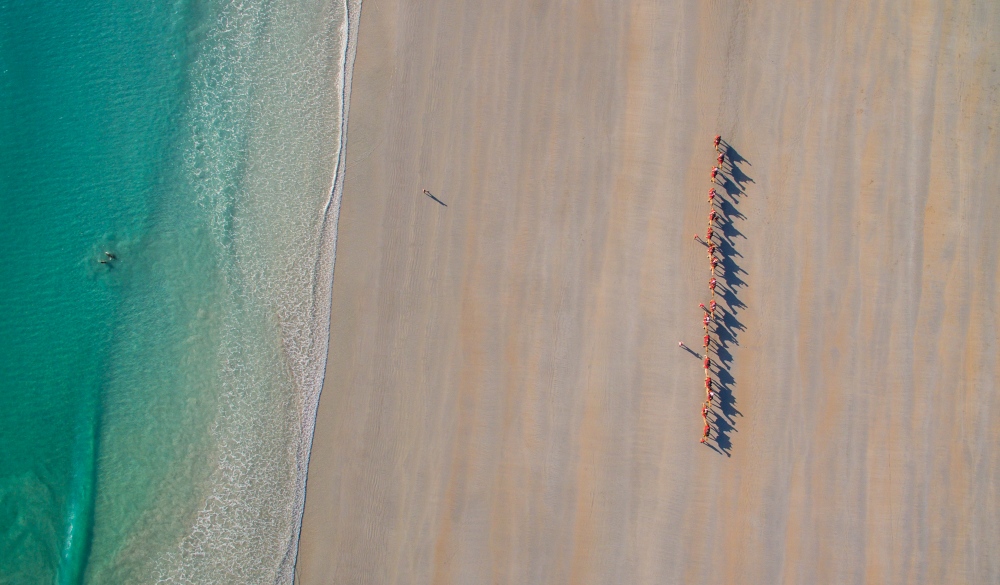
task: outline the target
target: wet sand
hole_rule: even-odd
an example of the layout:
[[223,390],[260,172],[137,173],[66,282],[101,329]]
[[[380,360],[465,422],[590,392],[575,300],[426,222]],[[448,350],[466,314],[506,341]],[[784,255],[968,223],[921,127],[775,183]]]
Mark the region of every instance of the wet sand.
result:
[[[297,575],[302,584],[655,583],[1000,583],[999,243],[1000,3],[654,1],[495,2],[364,0],[355,65],[333,300],[330,354],[310,465]],[[714,439],[701,446],[702,362],[676,345],[700,348],[700,302],[708,302],[706,251],[691,236],[703,232],[716,132],[743,158],[725,196],[722,362]]]

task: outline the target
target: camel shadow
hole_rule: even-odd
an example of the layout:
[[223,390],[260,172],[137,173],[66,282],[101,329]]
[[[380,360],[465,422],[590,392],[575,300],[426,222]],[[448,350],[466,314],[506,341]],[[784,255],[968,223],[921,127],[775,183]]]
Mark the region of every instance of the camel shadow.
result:
[[726,160],[730,162],[730,164],[740,164],[744,163],[751,167],[752,165],[747,159],[743,158],[741,154],[730,144],[722,139],[721,144],[724,149],[724,152],[726,156]]
[[739,166],[734,165],[730,167],[730,174],[731,180],[737,184],[742,190],[745,183],[754,183],[753,179],[746,175]]
[[732,447],[731,435],[736,432],[735,417],[742,417],[742,413],[736,408],[736,401],[734,391],[735,381],[726,369],[718,369],[717,374],[717,381],[718,390],[716,395],[717,407],[714,411],[713,423],[716,431],[715,442],[721,452],[731,457]]
[[720,193],[716,205],[716,210],[722,218],[719,224],[717,249],[722,270],[720,286],[716,289],[717,311],[713,329],[716,340],[713,359],[717,389],[711,422],[715,432],[712,449],[731,458],[733,447],[733,435],[737,432],[736,419],[743,416],[736,406],[737,400],[735,391],[737,384],[733,371],[735,358],[731,349],[739,346],[739,335],[747,329],[737,316],[748,307],[739,296],[750,286],[740,275],[750,276],[735,260],[743,257],[737,249],[736,241],[748,239],[738,227],[738,222],[745,222],[748,217],[738,208],[746,195],[745,186],[755,182],[740,166],[752,166],[748,160],[737,152],[730,144],[724,143],[724,152],[729,163],[727,176],[723,177],[722,186],[724,193]]

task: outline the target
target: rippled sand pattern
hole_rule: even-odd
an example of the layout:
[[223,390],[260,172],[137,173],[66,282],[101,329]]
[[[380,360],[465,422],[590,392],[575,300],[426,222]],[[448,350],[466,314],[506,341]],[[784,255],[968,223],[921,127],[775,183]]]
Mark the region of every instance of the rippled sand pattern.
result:
[[[330,358],[310,466],[297,576],[303,584],[656,583],[1000,583],[1000,400],[998,390],[998,154],[1000,4],[989,2],[820,2],[638,1],[490,2],[366,0],[360,26],[333,302]],[[729,457],[700,443],[701,362],[676,344],[700,345],[699,302],[707,298],[704,250],[690,236],[702,229],[716,132],[744,156],[745,189],[732,260],[741,268],[739,331],[731,347]],[[420,193],[428,188],[447,208]]]

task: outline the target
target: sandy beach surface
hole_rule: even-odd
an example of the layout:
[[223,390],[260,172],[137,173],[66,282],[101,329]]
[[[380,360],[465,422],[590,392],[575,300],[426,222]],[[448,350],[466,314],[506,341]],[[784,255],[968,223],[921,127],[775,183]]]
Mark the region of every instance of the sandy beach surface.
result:
[[[334,285],[330,353],[309,472],[296,579],[303,584],[733,584],[870,583],[983,584],[1000,582],[1000,410],[998,355],[1000,174],[1000,2],[773,2],[598,0],[555,1],[364,0],[350,111],[346,175]],[[702,362],[677,343],[701,349],[700,303],[708,301],[706,249],[691,239],[704,230],[716,132],[739,154],[724,190],[716,378],[721,385],[710,444],[701,445]]]

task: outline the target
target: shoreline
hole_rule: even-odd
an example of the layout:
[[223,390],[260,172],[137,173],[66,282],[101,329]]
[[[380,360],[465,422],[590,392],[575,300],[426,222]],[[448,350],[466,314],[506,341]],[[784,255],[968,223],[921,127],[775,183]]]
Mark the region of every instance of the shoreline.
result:
[[[330,265],[330,292],[319,299],[312,295],[312,311],[314,318],[310,321],[315,325],[325,323],[326,335],[313,335],[313,339],[327,339],[327,347],[323,354],[324,358],[328,356],[332,284],[335,275],[337,238],[345,168],[348,119],[350,104],[351,83],[357,43],[357,29],[360,18],[362,0],[343,0],[344,11],[341,78],[340,143],[329,198],[324,208],[321,226],[321,241],[328,245],[322,247],[315,263],[314,282],[317,274],[324,273],[323,267]],[[294,508],[297,512],[297,520],[278,576],[289,583],[293,583],[305,505],[306,486],[308,479],[308,468],[319,402],[326,375],[327,359],[323,359],[317,388],[305,397],[306,410],[302,417],[303,422],[302,439],[299,443]],[[324,256],[329,256],[328,265],[324,260]]]

